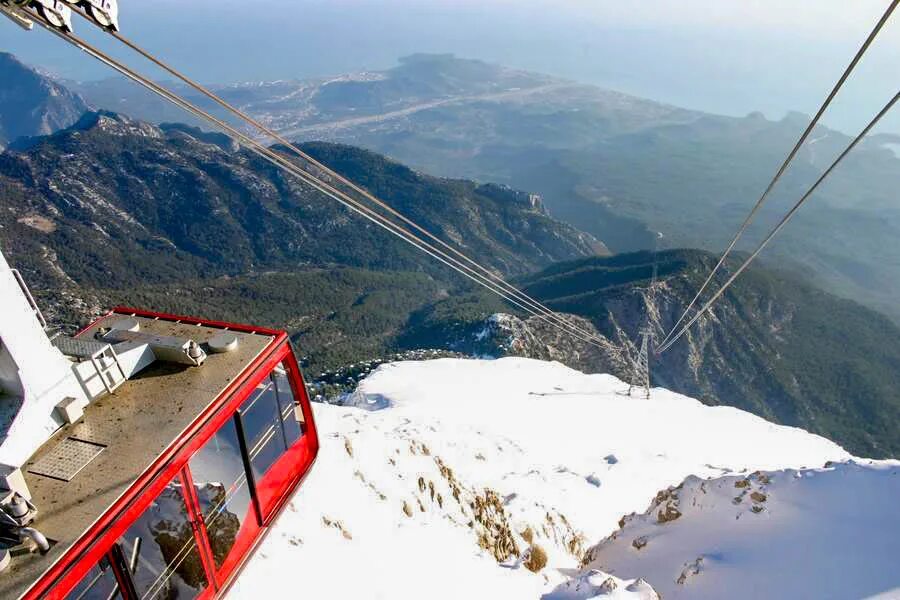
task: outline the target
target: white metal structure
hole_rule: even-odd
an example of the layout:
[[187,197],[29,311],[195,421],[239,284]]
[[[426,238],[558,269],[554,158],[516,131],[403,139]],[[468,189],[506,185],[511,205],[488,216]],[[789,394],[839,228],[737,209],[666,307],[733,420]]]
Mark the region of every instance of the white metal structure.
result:
[[19,469],[58,429],[81,419],[88,404],[101,396],[112,393],[132,376],[158,360],[193,366],[200,366],[206,359],[206,352],[192,339],[142,333],[136,319],[121,319],[95,338],[74,338],[63,335],[48,337],[45,320],[20,274],[10,266],[0,252],[0,345],[0,490],[16,491],[30,498]]
[[45,332],[43,317],[21,278],[0,253],[0,340],[0,487],[16,489],[16,471],[49,436],[88,404],[88,391],[79,382],[73,363],[53,344]]

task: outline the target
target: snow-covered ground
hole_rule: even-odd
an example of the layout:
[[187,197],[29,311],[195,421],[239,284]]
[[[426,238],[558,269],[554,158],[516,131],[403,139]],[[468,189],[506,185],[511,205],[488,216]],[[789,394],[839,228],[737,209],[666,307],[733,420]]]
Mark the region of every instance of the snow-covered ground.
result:
[[[842,462],[852,458],[839,446],[802,430],[779,426],[733,408],[705,406],[695,400],[657,388],[649,399],[621,395],[627,386],[610,375],[585,375],[555,363],[509,358],[493,361],[447,359],[384,365],[360,384],[355,407],[315,406],[322,447],[317,464],[231,592],[231,598],[253,598],[266,589],[280,597],[293,590],[311,597],[372,599],[439,598],[656,598],[652,587],[668,597],[796,597],[797,587],[788,581],[792,567],[806,581],[822,568],[822,587],[839,580],[850,596],[888,591],[900,585],[895,562],[900,553],[900,462],[822,468],[826,461]],[[693,477],[662,504],[675,503],[680,517],[658,526],[658,507],[645,517],[631,517],[619,531],[622,515],[645,512],[659,492]],[[754,581],[771,577],[783,580],[781,585]],[[648,538],[639,551],[632,542],[637,537]],[[770,471],[768,484],[753,472]],[[695,570],[680,584],[674,583],[681,573]],[[835,542],[846,546],[830,553]],[[700,557],[697,570],[688,567]]]
[[[659,497],[645,514],[627,518],[623,528],[588,552],[589,565],[622,574],[639,572],[664,598],[719,599],[726,589],[728,599],[785,598],[900,598],[900,463],[862,461],[803,471],[791,470],[720,478],[710,481],[691,476],[681,487]],[[682,513],[680,517],[665,524],[667,510]]]

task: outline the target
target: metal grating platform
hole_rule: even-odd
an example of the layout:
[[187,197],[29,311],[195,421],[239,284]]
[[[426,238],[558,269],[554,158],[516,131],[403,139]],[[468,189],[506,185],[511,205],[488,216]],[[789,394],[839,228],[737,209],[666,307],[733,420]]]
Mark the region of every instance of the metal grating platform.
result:
[[105,447],[109,445],[110,441],[115,439],[117,434],[115,430],[107,425],[99,423],[93,421],[81,420],[76,435],[77,440]]
[[54,346],[58,348],[65,355],[79,358],[88,359],[102,353],[110,344],[87,338],[83,339],[66,336],[57,336],[52,342]]
[[73,438],[65,438],[60,442],[48,453],[28,468],[29,472],[35,474],[67,482],[71,481],[76,475],[104,450],[106,446]]

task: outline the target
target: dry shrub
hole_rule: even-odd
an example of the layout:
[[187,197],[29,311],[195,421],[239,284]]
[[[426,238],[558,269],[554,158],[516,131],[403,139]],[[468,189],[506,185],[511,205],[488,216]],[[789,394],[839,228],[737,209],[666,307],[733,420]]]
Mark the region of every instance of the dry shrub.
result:
[[542,570],[547,565],[548,559],[546,552],[540,545],[533,545],[529,548],[527,560],[524,562],[524,566],[530,571],[536,573]]
[[531,527],[529,525],[521,534],[522,538],[526,543],[531,544],[534,542],[534,533]]

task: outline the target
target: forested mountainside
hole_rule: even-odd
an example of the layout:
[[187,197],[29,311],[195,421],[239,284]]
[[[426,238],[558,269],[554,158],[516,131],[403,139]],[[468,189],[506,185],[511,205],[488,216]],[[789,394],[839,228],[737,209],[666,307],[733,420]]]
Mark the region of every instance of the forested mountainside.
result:
[[[724,247],[810,119],[797,112],[772,121],[757,112],[740,119],[686,110],[592,86],[447,55],[418,55],[401,60],[395,69],[306,81],[256,82],[215,87],[216,91],[293,139],[342,141],[374,150],[432,174],[503,183],[542,194],[552,215],[602,239],[616,253],[653,248],[656,230],[664,233],[667,247],[696,247],[716,251]],[[900,235],[900,213],[894,192],[900,185],[900,158],[896,153],[899,136],[884,134],[868,137],[833,175],[763,258],[775,264],[791,263],[809,271],[825,289],[875,308],[899,322],[900,252],[895,241]],[[758,239],[822,171],[850,139],[846,134],[820,125],[802,150],[745,243]],[[148,119],[175,119],[159,102],[116,79],[77,87],[97,106],[125,107]]]
[[[47,137],[21,140],[0,156],[0,242],[9,260],[21,270],[57,320],[71,324],[117,302],[244,321],[251,315],[258,323],[290,327],[314,366],[333,366],[380,354],[411,311],[458,288],[463,280],[450,270],[252,155],[233,146],[227,138],[178,125],[159,127],[110,113],[87,113],[75,126]],[[308,144],[303,149],[355,179],[441,237],[458,243],[469,255],[503,275],[526,273],[560,260],[606,252],[599,240],[549,218],[537,196],[501,186],[428,177],[365,150],[327,144]]]
[[[4,244],[43,282],[72,281],[80,285],[114,287],[327,264],[394,270],[421,270],[445,276],[446,270],[422,260],[415,250],[249,153],[232,147],[225,137],[213,137],[178,126],[162,128],[109,113],[89,113],[73,127],[49,137],[24,142],[0,156],[0,188],[8,206],[2,217]],[[372,153],[353,148],[313,144],[304,149],[334,165],[437,234],[459,243],[473,258],[504,274],[521,274],[562,259],[593,254],[604,249],[594,238],[547,217],[537,197],[503,187],[427,177]]]
[[46,135],[74,124],[88,108],[82,97],[24,64],[11,54],[0,52],[0,135],[0,150],[16,139],[25,136]]
[[[900,331],[890,320],[855,303],[840,299],[788,274],[755,267],[726,292],[710,316],[702,318],[692,331],[668,352],[651,358],[653,385],[691,395],[707,403],[733,405],[772,420],[825,435],[857,453],[875,456],[900,456],[900,434],[895,426],[900,420],[900,350],[895,342]],[[519,281],[527,293],[542,299],[552,309],[580,317],[582,326],[592,327],[610,343],[601,349],[564,337],[538,318],[523,319],[515,315],[497,316],[511,310],[480,292],[460,298],[449,298],[415,314],[399,343],[400,347],[440,347],[475,355],[515,355],[557,360],[588,372],[608,372],[630,379],[631,359],[637,356],[638,331],[649,322],[659,341],[667,333],[715,262],[715,257],[704,252],[678,250],[659,254],[659,282],[650,290],[654,259],[651,252],[581,260],[555,266]]]

